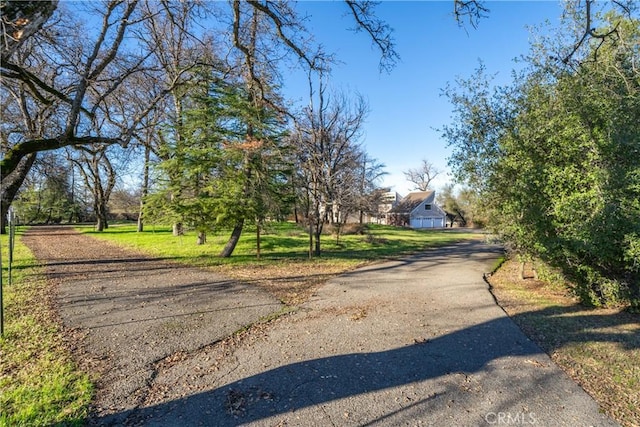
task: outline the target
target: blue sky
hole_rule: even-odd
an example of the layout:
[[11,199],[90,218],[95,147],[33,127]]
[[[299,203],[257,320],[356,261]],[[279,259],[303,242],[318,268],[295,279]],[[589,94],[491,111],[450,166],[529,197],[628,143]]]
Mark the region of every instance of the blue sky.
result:
[[[318,1],[301,2],[299,7],[311,16],[308,26],[318,42],[325,46],[326,50],[334,52],[342,63],[334,67],[331,81],[334,87],[346,92],[357,91],[367,99],[371,110],[365,125],[364,147],[370,155],[386,165],[387,174],[383,182],[405,196],[412,185],[405,180],[402,171],[419,166],[421,159],[426,158],[441,170],[448,171],[447,161],[450,151],[436,130],[451,121],[451,104],[441,95],[441,90],[457,76],[468,77],[482,60],[490,74],[498,73],[496,83],[509,83],[512,70],[519,66],[512,60],[528,52],[530,36],[529,26],[539,25],[547,20],[553,25],[558,23],[563,8],[558,1],[489,1],[485,4],[490,10],[487,18],[481,20],[477,29],[470,27],[460,28],[453,17],[453,0],[439,1],[387,1],[378,6],[378,16],[383,19],[393,28],[396,47],[401,60],[390,74],[379,72],[379,53],[373,49],[365,34],[347,31],[353,25],[342,2]],[[285,83],[284,94],[293,99],[304,100],[307,93],[304,76],[290,75]],[[436,190],[453,178],[444,172],[435,182]]]

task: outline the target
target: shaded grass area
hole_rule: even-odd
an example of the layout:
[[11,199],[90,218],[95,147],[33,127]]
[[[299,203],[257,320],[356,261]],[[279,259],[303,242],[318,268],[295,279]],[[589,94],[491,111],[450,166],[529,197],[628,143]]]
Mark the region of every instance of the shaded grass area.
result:
[[499,303],[531,339],[537,343],[558,365],[599,402],[602,409],[610,416],[625,426],[640,426],[640,315],[617,309],[588,308],[581,305],[575,297],[570,296],[568,288],[558,283],[548,283],[537,280],[520,278],[519,263],[508,260],[489,280],[494,294]]
[[62,338],[63,334],[51,306],[51,292],[42,272],[29,250],[20,243],[19,234],[15,247],[12,275],[12,284],[8,285],[7,241],[6,236],[1,236],[3,263],[3,289],[5,308],[5,335],[0,341],[0,426],[82,425],[88,413],[88,407],[94,389],[88,375],[80,372],[72,360],[70,352]]
[[299,305],[309,297],[317,287],[333,276],[372,262],[417,252],[429,247],[470,239],[479,239],[484,237],[478,233],[450,230],[413,230],[377,225],[371,225],[364,228],[364,233],[342,235],[339,239],[332,235],[324,235],[322,241],[322,256],[309,259],[308,253],[309,237],[303,228],[293,223],[267,223],[261,239],[261,258],[257,259],[255,229],[247,226],[231,258],[221,258],[217,256],[228,240],[231,230],[224,230],[208,236],[206,245],[196,245],[196,232],[190,232],[178,237],[173,236],[169,226],[148,226],[145,232],[137,233],[134,224],[117,224],[100,233],[94,231],[89,227],[81,227],[80,230],[91,235],[149,255],[200,267],[211,268],[225,275],[261,286],[288,305]]

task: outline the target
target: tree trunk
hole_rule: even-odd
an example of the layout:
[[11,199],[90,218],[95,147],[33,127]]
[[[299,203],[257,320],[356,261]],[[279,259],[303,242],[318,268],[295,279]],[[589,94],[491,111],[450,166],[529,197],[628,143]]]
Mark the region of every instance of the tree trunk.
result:
[[257,259],[260,259],[261,255],[261,238],[260,221],[257,222],[256,231],[256,247]]
[[137,224],[137,232],[143,232],[144,230],[143,215],[145,199],[148,195],[149,181],[149,164],[151,148],[150,148],[149,144],[145,144],[145,152],[143,174],[143,179],[141,191],[140,202],[140,207]]
[[[324,216],[321,214],[319,202],[315,196],[316,201],[314,201],[314,211],[313,218],[310,218],[310,239],[312,235],[314,238],[314,242],[313,255],[319,256],[321,252],[320,238],[325,220],[326,220],[326,208]],[[312,249],[310,240],[310,253]]]
[[80,222],[78,210],[76,203],[75,190],[75,170],[73,162],[69,162],[69,167],[71,171],[71,183],[70,190],[71,192],[70,197],[72,205],[71,211],[69,214],[68,224],[72,224],[75,216],[76,218],[76,222]]
[[172,232],[173,236],[180,236],[184,235],[184,228],[182,223],[180,222],[178,223],[174,223],[172,226]]
[[95,231],[102,232],[106,227],[104,220],[100,215],[97,215],[95,229]]
[[206,232],[202,231],[198,231],[197,238],[197,245],[204,245],[206,242]]
[[99,231],[103,231],[108,228],[108,223],[106,211],[102,207],[97,218],[96,230]]
[[314,255],[317,256],[321,256],[321,235],[323,230],[324,224],[328,222],[327,214],[327,210],[325,207],[325,211],[324,215],[321,215],[319,205],[316,205],[315,230],[314,234],[315,238],[315,242]]
[[313,222],[311,218],[309,217],[308,221],[309,231],[309,259],[313,259],[313,234],[314,236],[313,229]]
[[244,219],[240,219],[235,225],[229,240],[219,255],[221,257],[225,258],[230,257],[234,250],[240,238],[242,231],[244,223]]
[[341,232],[343,224],[340,222],[334,224],[334,228],[336,236],[336,245],[339,245],[340,241]]
[[96,221],[95,230],[101,232],[108,228],[107,207],[106,205],[107,203],[101,191],[95,191],[94,194],[95,201],[94,204],[94,210],[96,217]]
[[316,228],[315,237],[315,242],[314,255],[316,256],[320,256],[321,252],[320,235],[321,237],[321,228],[317,227],[319,228]]
[[[182,141],[183,119],[182,98],[178,97],[175,92],[172,93],[175,116],[174,130],[175,134],[176,153],[181,156],[183,150]],[[184,228],[182,222],[177,222],[172,225],[172,232],[173,236],[182,236],[184,233]],[[180,183],[182,177],[174,172],[170,176],[170,180],[174,183]],[[181,195],[178,193],[171,194],[171,203],[175,199],[179,199]]]
[[144,231],[143,212],[143,208],[144,208],[142,199],[140,203],[140,208],[138,217],[137,222],[137,232],[139,232],[139,233]]
[[2,175],[2,178],[0,194],[0,234],[6,234],[7,216],[10,207],[16,195],[23,183],[37,157],[37,153],[33,153],[26,156],[11,173],[7,176]]

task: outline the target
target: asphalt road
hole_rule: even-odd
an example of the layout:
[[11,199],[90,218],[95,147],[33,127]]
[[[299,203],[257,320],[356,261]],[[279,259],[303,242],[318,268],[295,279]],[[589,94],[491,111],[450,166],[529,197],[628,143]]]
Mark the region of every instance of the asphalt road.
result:
[[[427,251],[422,255],[368,267],[336,278],[320,289],[297,313],[278,319],[231,346],[209,345],[168,358],[156,366],[147,381],[146,399],[138,400],[137,406],[99,416],[93,422],[105,425],[190,426],[464,426],[505,425],[568,426],[609,426],[617,424],[599,412],[596,402],[554,364],[545,353],[530,341],[496,304],[483,278],[501,251],[497,247],[478,242],[467,242]],[[213,342],[209,328],[189,328],[195,342]],[[204,288],[194,293],[194,304],[213,290]],[[164,345],[164,338],[147,343],[150,352]],[[106,330],[93,328],[92,333],[102,334]],[[162,312],[168,322],[173,312]],[[181,313],[175,313],[175,322],[181,322]],[[160,273],[156,281],[166,280]]]

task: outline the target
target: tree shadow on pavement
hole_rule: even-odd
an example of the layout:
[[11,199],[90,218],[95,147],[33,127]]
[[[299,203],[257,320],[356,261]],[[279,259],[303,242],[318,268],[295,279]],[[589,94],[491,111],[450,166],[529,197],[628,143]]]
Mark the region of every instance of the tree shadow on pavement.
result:
[[[555,367],[540,348],[525,336],[510,318],[502,317],[411,345],[378,352],[343,354],[291,363],[226,383],[223,375],[211,384],[214,389],[158,404],[93,419],[90,423],[101,425],[195,425],[230,426],[251,423],[271,425],[277,422],[270,418],[285,415],[297,420],[294,425],[372,425],[376,424],[397,425],[416,418],[449,425],[492,424],[485,414],[512,411],[525,405],[538,425],[618,425],[599,412],[597,407],[577,385]],[[611,342],[623,341],[617,333],[572,330],[566,339],[571,341],[593,340]],[[633,328],[638,318],[613,316],[593,318],[587,316],[577,320],[586,324],[602,321],[613,327],[622,322]],[[326,408],[329,403],[334,411],[325,422],[314,418],[308,412],[314,408]],[[398,387],[408,386],[417,393],[410,399],[400,403]],[[361,419],[346,419],[349,407],[359,408]],[[535,314],[542,316],[559,316],[559,308],[555,307]],[[381,399],[386,402],[380,409],[375,406],[366,407]],[[484,407],[484,413],[472,412]]]

